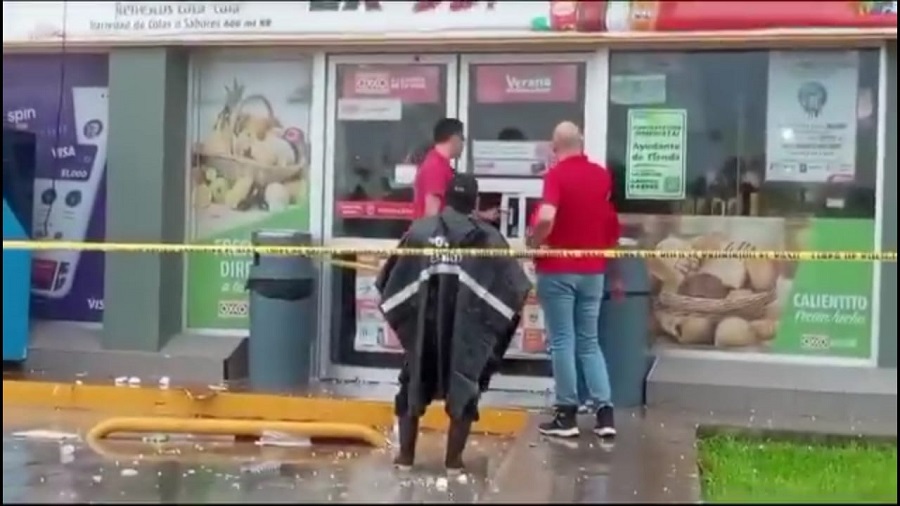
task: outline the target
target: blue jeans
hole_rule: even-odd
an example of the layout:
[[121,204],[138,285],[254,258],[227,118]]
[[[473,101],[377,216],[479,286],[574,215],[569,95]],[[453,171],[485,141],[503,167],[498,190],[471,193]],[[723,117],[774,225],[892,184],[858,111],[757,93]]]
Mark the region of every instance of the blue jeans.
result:
[[[576,406],[588,402],[595,407],[611,406],[611,390],[606,362],[599,345],[598,331],[600,306],[602,302],[604,287],[604,275],[556,274],[537,274],[537,295],[542,308],[550,347],[552,369],[555,381],[557,406]],[[584,385],[579,384],[582,376]],[[585,392],[579,392],[580,385]]]

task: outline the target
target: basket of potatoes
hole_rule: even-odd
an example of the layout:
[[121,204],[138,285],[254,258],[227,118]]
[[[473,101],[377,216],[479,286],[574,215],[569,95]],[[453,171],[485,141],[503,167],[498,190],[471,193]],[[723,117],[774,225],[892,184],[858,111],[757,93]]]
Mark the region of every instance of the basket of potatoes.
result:
[[[714,345],[718,347],[754,347],[764,345],[774,338],[777,327],[777,290],[778,266],[769,260],[715,259],[652,259],[647,262],[656,287],[655,314],[659,329],[681,345]],[[656,247],[661,250],[705,251],[739,249],[756,249],[752,244],[731,242],[718,235],[705,235],[690,240],[672,237],[663,240]]]

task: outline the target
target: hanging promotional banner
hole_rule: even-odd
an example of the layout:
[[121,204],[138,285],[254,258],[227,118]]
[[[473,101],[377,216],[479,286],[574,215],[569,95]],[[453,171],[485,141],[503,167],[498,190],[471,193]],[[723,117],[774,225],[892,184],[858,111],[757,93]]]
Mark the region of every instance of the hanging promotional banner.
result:
[[[105,55],[23,55],[4,55],[3,76],[3,124],[32,132],[37,136],[32,232],[35,239],[77,241],[103,241],[105,237],[106,184],[105,177],[108,139],[108,61]],[[32,316],[42,319],[101,323],[103,314],[104,258],[103,253],[68,251],[34,252],[32,267]]]
[[72,42],[126,42],[145,39],[183,41],[231,40],[256,40],[274,37],[332,36],[345,38],[349,35],[384,35],[386,31],[424,37],[435,32],[471,33],[491,37],[528,33],[532,18],[547,15],[550,3],[546,1],[421,1],[321,1],[249,2],[227,1],[142,2],[54,1],[44,2],[12,1],[3,3],[3,41],[19,43],[65,39]]
[[[263,229],[289,229],[303,231],[309,230],[309,148],[307,134],[310,122],[311,66],[307,60],[237,61],[212,59],[198,65],[196,123],[198,128],[189,175],[192,197],[190,219],[190,236],[195,242],[226,244],[249,244],[252,231]],[[187,327],[233,329],[247,327],[248,297],[245,285],[252,259],[250,255],[204,254],[189,255],[187,270]]]
[[[724,350],[746,352],[868,359],[872,353],[873,305],[873,263],[848,262],[839,266],[813,261],[774,261],[763,259],[654,259],[646,261],[652,282],[651,296],[654,318],[656,344],[669,347]],[[726,250],[839,251],[872,249],[875,239],[875,224],[873,220],[860,219],[715,217],[701,216],[635,216],[623,224],[639,242],[663,250]]]
[[857,131],[859,58],[859,51],[771,51],[769,58],[766,142],[766,180],[811,183],[853,181],[855,176]]
[[626,172],[626,199],[663,200],[680,200],[684,198],[686,190],[687,116],[687,111],[682,109],[629,109],[628,114],[628,130]]

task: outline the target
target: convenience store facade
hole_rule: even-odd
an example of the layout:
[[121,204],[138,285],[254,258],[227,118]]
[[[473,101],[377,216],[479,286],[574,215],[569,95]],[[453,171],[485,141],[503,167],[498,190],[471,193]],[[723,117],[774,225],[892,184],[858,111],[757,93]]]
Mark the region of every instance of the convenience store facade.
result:
[[[96,135],[106,143],[78,158],[77,177],[94,188],[81,207],[88,224],[80,241],[246,244],[255,228],[294,228],[310,232],[318,245],[391,248],[408,224],[414,166],[428,145],[431,126],[442,116],[459,117],[467,126],[467,148],[456,169],[477,174],[484,198],[509,210],[503,233],[520,246],[524,217],[540,196],[539,170],[550,162],[546,141],[557,122],[570,119],[584,128],[587,153],[614,171],[626,236],[647,249],[896,250],[896,144],[896,69],[896,11],[891,2],[861,2],[857,11],[826,7],[811,20],[800,2],[781,2],[776,13],[760,1],[750,15],[737,15],[723,2],[699,11],[688,2],[94,2],[4,3],[4,119],[41,135],[40,152],[68,134],[55,115],[85,89],[108,90],[107,130]],[[655,261],[648,264],[654,284],[652,345],[658,356],[698,363],[784,364],[798,369],[896,368],[895,264],[725,261],[697,263]],[[35,290],[36,339],[45,358],[55,345],[68,352],[64,327],[98,344],[90,360],[115,372],[104,352],[160,352],[168,356],[234,355],[247,331],[246,257],[204,254],[87,254],[72,262],[65,283],[58,271]],[[326,266],[320,281],[317,375],[324,378],[392,382],[396,377],[397,345],[375,309],[374,273]],[[532,302],[497,389],[536,391],[548,388],[542,317]],[[63,167],[48,162],[38,175],[64,181]],[[375,257],[353,259],[378,267]],[[572,14],[561,4],[578,4]]]

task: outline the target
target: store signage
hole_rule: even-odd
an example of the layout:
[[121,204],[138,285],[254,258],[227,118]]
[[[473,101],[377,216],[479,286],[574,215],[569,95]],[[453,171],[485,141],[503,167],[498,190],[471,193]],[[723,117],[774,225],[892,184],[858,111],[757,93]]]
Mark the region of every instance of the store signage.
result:
[[498,103],[541,102],[573,102],[577,101],[578,77],[576,64],[532,64],[528,65],[480,65],[476,67],[476,102],[487,104]]
[[377,66],[357,66],[343,74],[344,78],[341,98],[390,98],[399,99],[405,103],[435,103],[439,101],[440,83],[440,67],[433,65],[379,65]]
[[350,35],[385,35],[385,31],[409,36],[437,32],[470,32],[488,37],[505,35],[511,32],[528,33],[533,18],[547,15],[550,3],[546,1],[479,2],[475,1],[427,1],[341,2],[323,1],[301,2],[228,2],[97,2],[41,2],[13,1],[3,3],[3,43],[22,43],[65,39],[74,42],[129,42],[151,39],[171,41],[258,40],[270,37],[346,37]]

